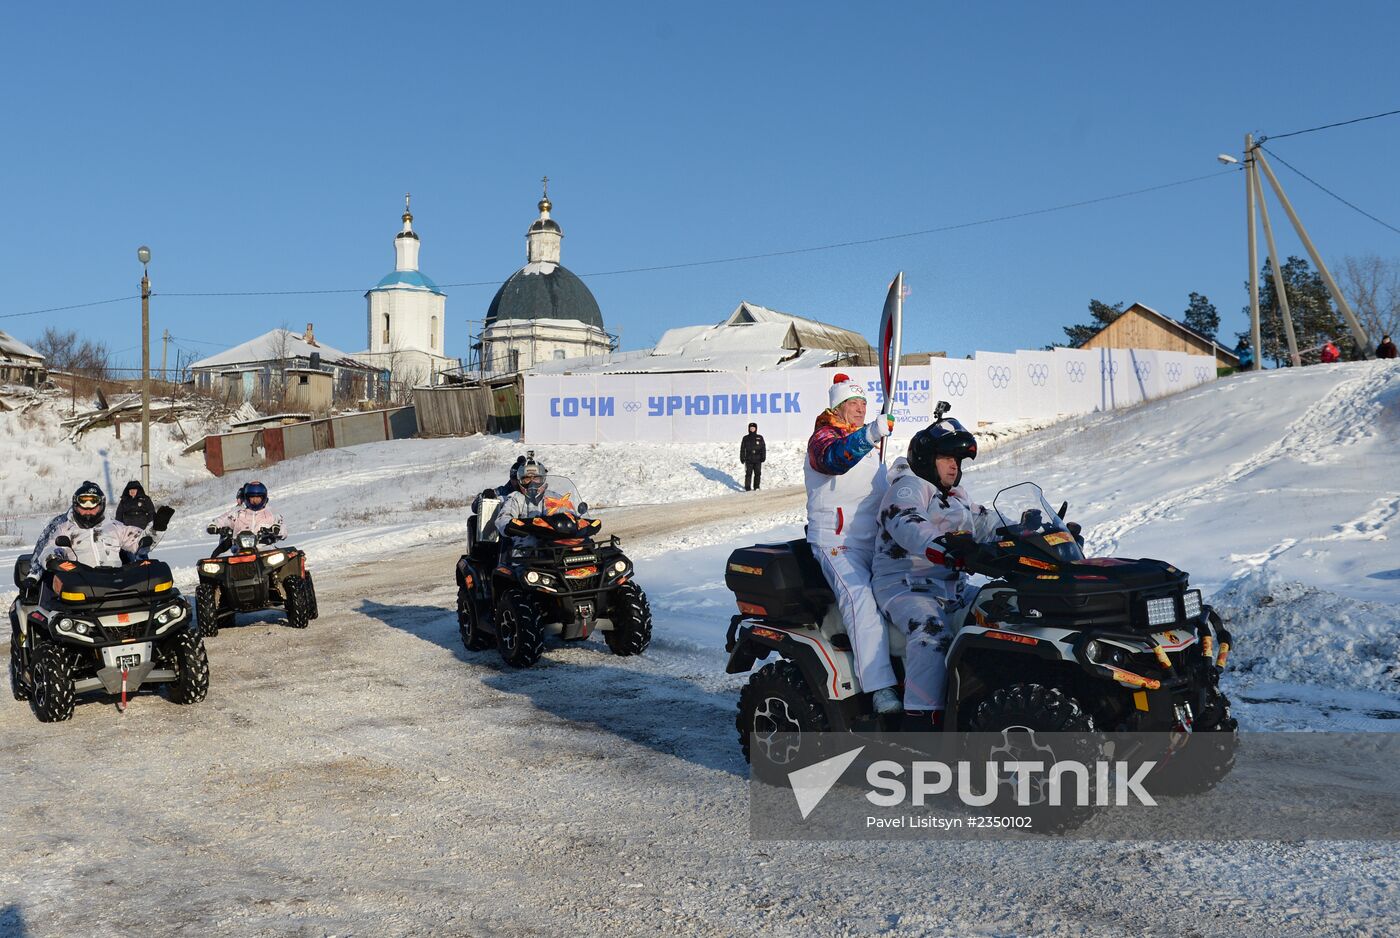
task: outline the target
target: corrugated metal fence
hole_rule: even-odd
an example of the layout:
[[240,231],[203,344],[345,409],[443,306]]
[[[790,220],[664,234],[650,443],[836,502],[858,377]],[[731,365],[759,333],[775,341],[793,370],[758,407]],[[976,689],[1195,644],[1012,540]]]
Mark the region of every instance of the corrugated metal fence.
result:
[[229,472],[255,468],[323,449],[412,437],[419,433],[414,408],[410,406],[327,418],[275,427],[238,431],[220,435],[210,435],[204,440],[206,466],[217,477]]

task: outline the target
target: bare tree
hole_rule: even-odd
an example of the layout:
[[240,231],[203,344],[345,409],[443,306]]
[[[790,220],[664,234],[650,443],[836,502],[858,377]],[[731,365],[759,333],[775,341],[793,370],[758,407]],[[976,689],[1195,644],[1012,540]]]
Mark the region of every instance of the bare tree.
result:
[[1337,272],[1340,289],[1352,305],[1359,321],[1373,342],[1378,342],[1383,335],[1394,335],[1400,327],[1400,259],[1385,259],[1375,255],[1344,257]]
[[80,340],[75,331],[60,331],[52,327],[47,327],[42,335],[33,344],[34,349],[45,356],[47,369],[63,371],[101,381],[107,377],[110,363],[110,353],[105,344],[84,338]]

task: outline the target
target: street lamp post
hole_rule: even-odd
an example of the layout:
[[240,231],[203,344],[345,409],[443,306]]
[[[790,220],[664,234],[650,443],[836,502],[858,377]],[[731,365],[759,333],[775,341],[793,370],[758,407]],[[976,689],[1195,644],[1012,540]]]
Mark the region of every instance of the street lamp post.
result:
[[150,490],[150,356],[149,333],[149,300],[151,293],[147,267],[151,258],[151,252],[148,246],[143,245],[138,248],[137,255],[143,266],[143,274],[141,282],[142,317],[142,458],[141,475],[143,488]]

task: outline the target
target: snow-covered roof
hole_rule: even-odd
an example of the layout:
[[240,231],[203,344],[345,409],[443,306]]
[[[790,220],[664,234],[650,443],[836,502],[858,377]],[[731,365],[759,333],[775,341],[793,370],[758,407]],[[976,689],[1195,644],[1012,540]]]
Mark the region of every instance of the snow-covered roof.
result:
[[26,344],[4,332],[0,330],[0,356],[7,360],[13,360],[18,358],[33,359],[41,362],[45,357]]
[[378,371],[377,367],[357,359],[342,351],[318,342],[308,342],[303,335],[279,328],[275,329],[235,347],[193,363],[190,367],[196,369],[218,368],[299,358],[309,359],[312,353],[320,354],[323,365],[371,371]]

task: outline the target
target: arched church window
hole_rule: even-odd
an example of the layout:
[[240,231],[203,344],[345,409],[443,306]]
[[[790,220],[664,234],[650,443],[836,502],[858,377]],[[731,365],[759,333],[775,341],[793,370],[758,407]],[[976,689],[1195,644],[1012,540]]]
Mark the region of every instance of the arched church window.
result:
[[390,341],[390,315],[386,312],[383,316],[383,342],[387,345]]
[[562,360],[566,358],[566,351],[562,348],[556,348],[553,352],[553,358],[556,360]]
[[430,334],[429,339],[430,349],[437,349],[438,319],[436,316],[432,316],[431,321]]

